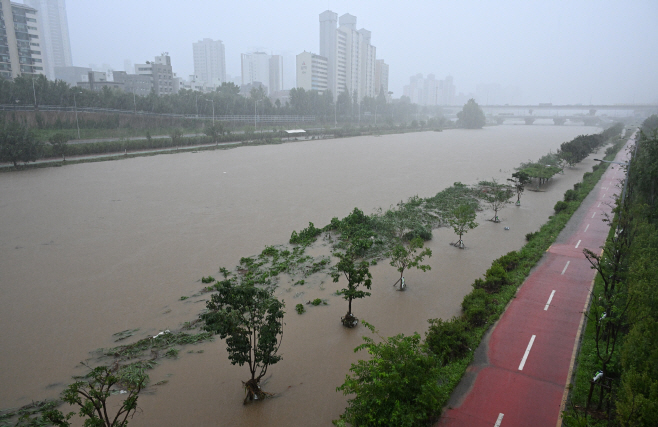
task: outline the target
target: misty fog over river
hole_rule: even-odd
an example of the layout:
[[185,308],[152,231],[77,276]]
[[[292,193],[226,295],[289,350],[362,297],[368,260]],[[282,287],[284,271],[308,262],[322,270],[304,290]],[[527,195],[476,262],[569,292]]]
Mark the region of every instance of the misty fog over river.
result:
[[[72,376],[84,373],[76,365],[97,348],[117,346],[111,334],[128,329],[140,328],[131,341],[181,326],[183,322],[195,319],[205,306],[205,296],[181,301],[180,296],[195,294],[204,286],[198,279],[239,263],[240,257],[260,253],[265,246],[287,243],[292,231],[307,227],[309,221],[322,228],[334,217],[344,218],[356,206],[368,214],[414,195],[429,197],[458,181],[468,184],[493,177],[504,181],[522,161],[535,160],[577,135],[599,132],[597,128],[578,126],[503,125],[476,130],[456,130],[323,140],[137,158],[0,174],[0,323],[2,327],[2,350],[0,354],[0,408],[21,406],[33,400],[56,397]],[[339,323],[348,303],[333,294],[340,286],[327,278],[322,286],[312,283],[289,292],[280,287],[275,294],[287,304],[280,362],[270,368],[264,390],[278,394],[275,399],[244,406],[241,381],[248,378],[248,368],[230,365],[222,340],[181,348],[179,360],[164,359],[150,374],[152,384],[167,379],[167,385],[150,387],[138,400],[143,412],[137,414],[129,425],[269,425],[329,425],[345,408],[346,398],[336,392],[352,362],[367,355],[352,352],[368,331],[362,326],[348,330]],[[406,272],[407,292],[396,292],[392,286],[397,273],[385,260],[373,267],[372,297],[353,301],[354,315],[375,325],[382,336],[426,331],[427,319],[459,315],[462,297],[470,291],[472,281],[483,274],[494,258],[524,245],[526,233],[537,230],[548,218],[556,201],[595,164],[590,158],[553,179],[542,192],[525,191],[520,208],[510,205],[500,212],[501,224],[490,223],[491,211],[478,214],[479,227],[465,235],[466,250],[461,251],[448,244],[456,240],[452,229],[436,229],[428,246],[432,249],[431,272]],[[300,317],[293,306],[315,298],[327,299],[328,306],[313,307]]]

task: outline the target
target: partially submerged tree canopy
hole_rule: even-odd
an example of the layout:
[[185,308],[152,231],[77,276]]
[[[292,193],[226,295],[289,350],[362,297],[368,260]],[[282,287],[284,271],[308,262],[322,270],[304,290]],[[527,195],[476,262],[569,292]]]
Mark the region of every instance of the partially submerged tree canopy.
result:
[[467,231],[477,227],[479,223],[475,222],[476,214],[475,208],[469,204],[462,204],[453,210],[447,220],[450,226],[453,227],[454,232],[459,236],[459,241],[453,245],[463,249],[464,245],[462,237]]
[[510,203],[509,199],[513,196],[513,191],[509,185],[499,183],[494,179],[491,181],[480,181],[478,185],[479,189],[480,197],[494,212],[494,216],[491,221],[496,222],[500,222],[498,215],[498,211],[503,209],[506,205]]
[[[76,381],[68,386],[62,393],[62,400],[70,405],[79,407],[79,416],[86,418],[84,426],[103,427],[125,427],[128,423],[128,417],[136,412],[138,395],[144,386],[148,378],[145,374],[138,375],[134,381],[126,383],[109,366],[100,366],[93,369],[85,376],[75,377]],[[61,427],[71,427],[69,421],[76,413],[72,411],[66,415],[56,409],[45,411],[44,417],[48,422]],[[111,389],[118,383],[126,390],[127,395],[117,410],[116,414],[112,414],[111,409],[115,405],[109,406],[107,401],[110,396],[116,392]]]
[[423,271],[431,270],[430,265],[422,265],[420,264],[426,256],[431,258],[432,252],[430,248],[425,248],[418,254],[417,250],[422,249],[424,245],[423,239],[418,237],[408,241],[403,241],[395,246],[391,252],[391,258],[390,265],[396,268],[399,273],[400,271],[400,278],[394,284],[400,283],[400,290],[404,290],[403,283],[403,276],[405,269],[412,268],[417,268]]
[[527,172],[523,171],[519,171],[512,174],[512,178],[508,178],[507,181],[511,182],[513,186],[516,191],[517,196],[517,200],[516,205],[519,206],[521,205],[520,198],[521,194],[524,193],[525,185],[531,182],[530,177]]
[[270,290],[257,287],[259,283],[255,282],[262,275],[254,275],[249,278],[242,277],[240,281],[234,277],[218,282],[214,287],[218,292],[213,294],[207,304],[208,311],[200,316],[205,323],[204,329],[219,334],[222,339],[226,338],[227,349],[231,363],[241,366],[247,363],[252,377],[244,384],[247,394],[245,401],[262,398],[266,395],[260,388],[259,383],[267,371],[268,367],[281,360],[282,356],[277,354],[281,341],[283,329],[284,304],[275,297]]
[[342,289],[337,292],[338,295],[342,295],[345,300],[348,300],[348,312],[341,320],[344,326],[351,327],[356,326],[358,320],[352,313],[351,307],[353,299],[363,298],[371,295],[369,292],[358,289],[362,285],[370,291],[372,280],[372,276],[369,270],[369,266],[368,262],[362,259],[359,261],[356,250],[352,248],[361,246],[353,244],[346,252],[342,253],[338,252],[333,254],[339,258],[339,262],[336,265],[336,270],[330,274],[334,282],[338,282],[341,276],[345,277],[347,281],[347,287]]
[[481,129],[485,125],[486,121],[485,116],[480,106],[476,103],[474,99],[469,99],[467,103],[464,106],[461,112],[457,113],[458,120],[457,121],[457,126],[461,128],[472,129]]

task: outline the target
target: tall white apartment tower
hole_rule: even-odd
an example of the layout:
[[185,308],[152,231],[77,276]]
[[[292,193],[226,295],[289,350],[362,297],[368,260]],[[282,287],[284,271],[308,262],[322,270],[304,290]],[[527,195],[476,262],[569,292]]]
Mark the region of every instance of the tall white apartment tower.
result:
[[72,66],[72,58],[67,16],[65,0],[24,0],[25,4],[37,10],[40,16],[39,25],[40,32],[42,36],[41,49],[45,73],[48,79],[55,80],[55,67],[68,67]]
[[220,84],[226,82],[225,49],[223,42],[220,40],[214,40],[207,38],[193,44],[194,73],[198,81],[210,83]]
[[242,85],[252,84],[258,82],[267,87],[270,80],[270,72],[269,68],[270,64],[270,56],[264,52],[252,52],[254,53],[241,54],[241,65]]
[[338,14],[328,10],[319,15],[320,27],[320,50],[319,54],[327,59],[327,64],[328,74],[327,79],[328,89],[332,91],[334,98],[337,96],[336,88],[337,84],[336,77],[336,69],[337,65],[336,60],[338,43],[336,30],[337,28]]
[[283,55],[271,55],[269,61],[269,93],[272,94],[279,91],[283,90],[284,84],[284,78]]
[[357,17],[346,13],[338,19],[338,28],[336,28],[336,14],[330,11],[324,11],[320,16],[320,55],[327,58],[328,78],[328,85],[334,96],[334,100],[341,93],[347,91],[351,97],[355,92],[359,100],[366,96],[373,97],[377,92],[375,86],[375,74],[376,48],[371,45],[371,32],[364,29],[357,30]]

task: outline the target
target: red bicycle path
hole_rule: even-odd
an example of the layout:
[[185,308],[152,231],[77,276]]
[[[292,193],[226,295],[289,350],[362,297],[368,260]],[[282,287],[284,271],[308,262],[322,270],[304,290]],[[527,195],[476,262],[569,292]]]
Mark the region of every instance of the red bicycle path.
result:
[[[590,291],[595,273],[581,250],[586,248],[598,254],[609,232],[609,223],[603,221],[605,215],[610,215],[615,197],[621,190],[616,186],[624,177],[625,173],[620,165],[612,164],[576,212],[537,266],[519,289],[516,296],[481,344],[464,377],[453,393],[445,411],[436,426],[502,427],[551,426],[561,425],[560,413],[572,367],[584,310],[589,299]],[[616,161],[624,161],[627,152],[624,148],[617,156]]]

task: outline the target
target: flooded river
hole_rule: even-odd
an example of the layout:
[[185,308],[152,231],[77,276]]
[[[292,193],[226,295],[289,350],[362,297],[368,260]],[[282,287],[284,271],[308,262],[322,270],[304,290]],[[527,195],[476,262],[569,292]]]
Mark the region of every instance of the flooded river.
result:
[[[535,160],[577,135],[598,132],[595,128],[574,126],[506,125],[476,131],[458,130],[300,142],[194,153],[182,153],[0,174],[0,317],[2,344],[0,355],[0,408],[20,406],[38,399],[56,396],[72,375],[84,373],[75,366],[97,348],[115,346],[112,333],[140,327],[135,340],[194,319],[205,306],[201,298],[179,299],[201,290],[200,277],[237,264],[241,257],[258,253],[267,245],[286,243],[292,231],[306,227],[309,221],[322,228],[335,216],[342,218],[356,206],[368,213],[414,195],[428,197],[457,181],[469,184],[494,177],[504,181],[521,161]],[[179,360],[165,360],[150,374],[152,383],[167,379],[168,384],[152,388],[138,400],[143,411],[130,422],[135,426],[219,425],[224,426],[328,426],[343,410],[347,399],[336,392],[352,362],[366,355],[353,353],[366,328],[344,329],[340,322],[348,303],[333,294],[340,286],[327,279],[323,284],[276,290],[287,306],[282,348],[283,360],[269,369],[271,377],[264,388],[278,397],[259,404],[242,406],[241,380],[248,379],[248,367],[230,366],[222,340],[182,349]],[[500,212],[501,225],[485,221],[492,212],[479,214],[480,225],[465,236],[466,249],[462,251],[448,245],[456,239],[451,229],[434,230],[430,272],[406,272],[407,292],[396,292],[392,286],[398,273],[384,261],[373,267],[372,297],[353,302],[354,315],[375,325],[382,336],[426,331],[427,319],[459,315],[461,302],[474,279],[482,275],[493,259],[524,244],[524,234],[538,229],[552,213],[553,204],[594,164],[589,159],[547,184],[545,192],[524,192],[521,208],[510,205]],[[316,298],[327,298],[328,306],[312,307],[301,317],[294,312],[295,304]]]

